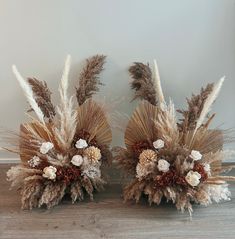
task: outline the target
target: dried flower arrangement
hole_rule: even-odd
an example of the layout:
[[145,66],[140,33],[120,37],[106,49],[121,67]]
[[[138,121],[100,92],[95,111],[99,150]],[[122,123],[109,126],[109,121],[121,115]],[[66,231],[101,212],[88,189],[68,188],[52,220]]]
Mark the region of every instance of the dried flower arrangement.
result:
[[24,92],[28,102],[31,108],[30,111],[34,111],[38,119],[31,116],[31,121],[21,125],[19,134],[7,132],[3,139],[7,140],[9,145],[5,147],[6,150],[16,153],[20,156],[21,160],[20,164],[11,168],[7,173],[8,180],[12,182],[12,186],[20,190],[23,209],[30,209],[44,205],[50,208],[58,204],[66,193],[70,195],[73,203],[84,198],[84,193],[87,193],[93,200],[93,192],[101,190],[105,182],[102,176],[101,167],[110,161],[112,157],[109,147],[112,138],[110,126],[108,122],[104,108],[97,103],[92,99],[92,95],[99,90],[98,86],[100,83],[98,75],[103,70],[103,66],[105,62],[105,56],[100,55],[96,55],[87,60],[86,65],[82,71],[79,78],[79,85],[76,91],[78,106],[74,106],[73,101],[73,97],[68,97],[68,85],[69,73],[71,62],[70,56],[67,57],[59,89],[61,101],[59,106],[55,107],[51,101],[51,93],[47,86],[46,82],[31,78],[26,81],[20,74],[15,66],[13,66],[13,71]]
[[125,140],[126,148],[118,147],[113,149],[115,154],[114,158],[118,164],[128,175],[133,177],[132,181],[124,189],[123,195],[125,201],[132,200],[139,201],[142,195],[146,195],[150,204],[160,204],[163,198],[174,203],[177,209],[183,211],[187,209],[191,216],[192,210],[192,203],[196,203],[207,206],[214,201],[229,200],[230,198],[227,181],[234,181],[235,177],[229,176],[221,176],[222,173],[231,169],[235,165],[227,166],[221,164],[227,153],[223,150],[223,144],[230,140],[224,130],[215,130],[207,128],[215,114],[209,115],[209,111],[221,88],[224,78],[215,84],[208,84],[206,88],[202,88],[200,94],[196,95],[192,95],[192,98],[187,100],[188,104],[188,110],[178,110],[184,117],[177,122],[176,113],[172,100],[167,106],[163,93],[156,61],[154,61],[154,75],[149,66],[142,63],[135,63],[130,67],[129,71],[133,79],[131,85],[135,92],[135,98],[139,98],[143,100],[137,107],[129,121],[125,133]]

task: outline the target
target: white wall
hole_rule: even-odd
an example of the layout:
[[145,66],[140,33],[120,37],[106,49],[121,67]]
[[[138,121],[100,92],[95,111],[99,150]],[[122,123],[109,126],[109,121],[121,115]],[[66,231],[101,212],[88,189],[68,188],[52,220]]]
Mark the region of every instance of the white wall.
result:
[[[132,95],[128,84],[130,80],[127,70],[129,65],[134,61],[151,62],[153,58],[157,58],[166,96],[173,99],[177,108],[185,105],[185,97],[190,96],[192,91],[198,92],[201,86],[217,80],[223,75],[227,75],[227,80],[213,110],[218,113],[213,125],[217,126],[223,123],[222,128],[235,127],[235,0],[229,0],[124,0],[115,1],[107,0],[37,0],[0,0],[0,125],[17,130],[20,122],[26,119],[24,112],[27,108],[25,99],[11,71],[11,66],[14,62],[24,76],[33,76],[47,81],[52,90],[56,92],[66,54],[70,53],[73,58],[73,65],[71,77],[74,86],[78,74],[85,58],[97,53],[102,53],[108,55],[106,69],[101,78],[106,85],[101,92],[109,99],[115,100],[121,97],[125,99],[116,109],[129,114],[131,113],[136,103],[129,103]],[[121,144],[121,138],[116,136],[114,142],[116,144]],[[54,99],[59,98],[54,93]]]

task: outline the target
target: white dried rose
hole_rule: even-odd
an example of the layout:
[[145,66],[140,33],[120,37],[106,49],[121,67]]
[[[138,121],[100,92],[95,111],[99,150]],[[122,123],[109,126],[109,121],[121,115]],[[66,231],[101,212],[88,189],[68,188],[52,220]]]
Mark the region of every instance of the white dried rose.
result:
[[170,163],[167,162],[167,161],[163,159],[159,159],[158,161],[158,165],[157,166],[159,171],[164,172],[165,172],[169,171]]
[[83,161],[83,157],[80,155],[74,155],[72,158],[71,163],[76,166],[78,166],[82,165]]
[[51,180],[54,180],[56,178],[56,174],[57,170],[55,167],[51,166],[47,167],[46,166],[43,170],[43,174],[42,176]]
[[76,142],[75,146],[76,148],[81,149],[86,148],[88,146],[88,142],[87,144],[86,140],[82,139],[80,139]]
[[192,150],[190,156],[194,161],[197,161],[201,159],[202,158],[202,154],[200,152],[196,150]]
[[164,141],[160,139],[159,139],[153,142],[154,149],[155,148],[156,149],[160,149],[164,147]]
[[40,153],[45,154],[47,154],[49,150],[51,150],[54,146],[54,144],[50,142],[46,142],[42,143],[42,144],[40,148]]
[[187,182],[189,184],[194,187],[198,185],[200,183],[201,175],[197,172],[191,170],[191,171],[188,172],[185,178],[185,179]]

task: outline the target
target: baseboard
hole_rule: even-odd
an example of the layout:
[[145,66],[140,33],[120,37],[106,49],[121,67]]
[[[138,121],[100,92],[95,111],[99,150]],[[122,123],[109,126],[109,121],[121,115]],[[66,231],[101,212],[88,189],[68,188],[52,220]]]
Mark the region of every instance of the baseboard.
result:
[[18,158],[0,158],[0,164],[9,164],[13,163],[11,164],[15,163],[19,163],[20,161],[20,159]]

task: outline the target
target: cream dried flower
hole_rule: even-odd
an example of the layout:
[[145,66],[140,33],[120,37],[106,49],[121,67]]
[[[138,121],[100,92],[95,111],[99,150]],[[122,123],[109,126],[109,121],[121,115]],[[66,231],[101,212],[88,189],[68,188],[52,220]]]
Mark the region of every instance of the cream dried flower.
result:
[[190,156],[194,161],[197,161],[201,159],[202,158],[202,154],[200,152],[196,150],[192,150]]
[[57,170],[55,167],[51,166],[47,167],[46,166],[43,170],[43,174],[42,176],[51,180],[54,180],[56,178],[56,174]]
[[75,146],[76,148],[81,149],[86,148],[88,146],[88,142],[87,144],[86,140],[82,139],[80,139],[76,142]]
[[198,185],[200,183],[201,175],[197,172],[191,170],[191,171],[188,172],[185,178],[185,179],[187,182],[189,184],[194,187]]
[[54,144],[50,142],[43,142],[40,148],[40,153],[45,154],[47,154],[49,151],[50,150],[54,147]]
[[87,148],[84,151],[84,156],[85,156],[90,160],[94,162],[96,162],[100,160],[101,158],[101,154],[100,149],[94,146],[91,146]]
[[146,149],[148,150],[143,150],[141,154],[139,156],[139,163],[142,164],[146,164],[150,162],[155,162],[157,160],[157,156],[156,152],[150,149]]
[[136,167],[136,176],[139,180],[140,179],[147,176],[148,175],[153,172],[153,170],[155,166],[154,162],[149,162],[145,164],[138,163]]
[[155,149],[159,149],[163,148],[165,143],[164,142],[163,140],[159,139],[157,139],[157,140],[153,142],[153,145]]
[[157,166],[159,171],[164,172],[165,172],[169,171],[170,163],[167,163],[169,162],[163,159],[159,159],[158,161],[158,165]]
[[74,155],[72,158],[71,163],[76,166],[81,166],[83,162],[83,157],[80,155]]

